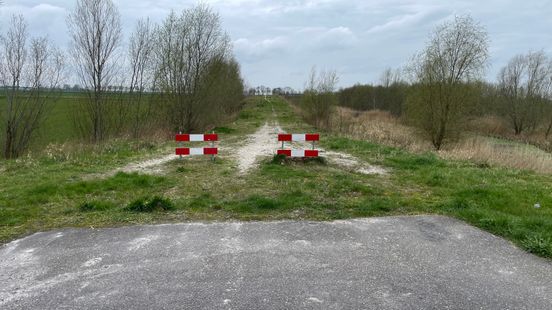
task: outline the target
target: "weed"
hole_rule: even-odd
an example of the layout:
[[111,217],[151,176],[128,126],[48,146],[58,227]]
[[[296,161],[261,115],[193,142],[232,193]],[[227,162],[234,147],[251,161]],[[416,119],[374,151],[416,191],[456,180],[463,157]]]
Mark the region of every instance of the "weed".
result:
[[529,252],[542,256],[547,257],[552,257],[552,238],[543,236],[542,234],[535,234],[527,237],[521,242],[522,246]]
[[188,168],[181,166],[176,169],[176,171],[180,173],[182,173],[190,171]]
[[157,196],[151,197],[153,198],[147,197],[141,198],[134,201],[129,204],[124,210],[135,212],[144,212],[165,211],[169,211],[175,209],[173,204],[170,200]]

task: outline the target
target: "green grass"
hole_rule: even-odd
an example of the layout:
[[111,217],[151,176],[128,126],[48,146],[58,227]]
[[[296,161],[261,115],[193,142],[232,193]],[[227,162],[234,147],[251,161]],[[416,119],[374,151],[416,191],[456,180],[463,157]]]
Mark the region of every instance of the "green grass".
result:
[[[420,214],[439,214],[455,217],[509,240],[528,251],[544,257],[552,257],[552,176],[480,165],[465,161],[445,161],[432,154],[418,155],[364,141],[356,141],[323,133],[321,144],[325,149],[349,153],[370,163],[388,168],[390,174],[383,176],[369,176],[343,170],[322,161],[292,161],[277,157],[264,159],[259,168],[244,176],[238,174],[236,162],[229,157],[219,157],[214,163],[207,158],[196,158],[169,162],[163,176],[120,173],[101,177],[96,176],[135,160],[153,157],[174,146],[170,141],[156,145],[134,142],[115,141],[98,149],[89,149],[68,154],[49,155],[0,162],[0,240],[4,242],[32,232],[63,227],[95,227],[196,220],[259,220],[292,219],[327,220],[359,217]],[[251,98],[237,120],[216,129],[225,145],[243,143],[244,135],[254,132],[276,113],[281,126],[290,132],[314,131],[297,117],[283,100],[273,98],[270,103]],[[533,207],[535,202],[543,205],[539,210]]]
[[[39,150],[51,143],[62,143],[66,141],[74,140],[78,138],[78,136],[74,129],[73,120],[75,109],[78,106],[77,101],[83,98],[84,94],[74,93],[64,94],[55,102],[52,102],[48,108],[49,109],[46,117],[36,133],[31,143],[31,151]],[[0,115],[3,116],[6,105],[5,97],[0,95]],[[0,131],[0,141],[2,141],[5,133]]]

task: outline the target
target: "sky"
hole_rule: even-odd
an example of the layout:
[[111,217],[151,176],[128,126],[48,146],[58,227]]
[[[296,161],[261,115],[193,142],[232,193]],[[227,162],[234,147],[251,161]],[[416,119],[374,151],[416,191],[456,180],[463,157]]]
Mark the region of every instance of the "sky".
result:
[[[517,54],[541,50],[552,57],[552,1],[548,0],[473,0],[454,1],[432,0],[350,0],[346,1],[330,0],[204,0],[220,14],[224,28],[232,39],[235,56],[241,65],[242,75],[249,86],[290,87],[302,90],[312,67],[322,70],[335,70],[340,77],[339,86],[344,87],[356,84],[378,83],[381,72],[387,68],[397,68],[407,65],[414,54],[425,46],[432,30],[438,25],[459,15],[469,14],[487,29],[490,39],[490,61],[486,76],[488,80],[494,81],[500,68]],[[68,13],[77,1],[51,0],[3,0],[4,4],[0,8],[0,33],[7,29],[9,18],[14,13],[23,15],[28,23],[31,36],[46,36],[61,48],[67,48],[69,38],[65,21]],[[121,48],[126,48],[126,40],[138,19],[148,17],[154,22],[161,22],[172,10],[179,11],[197,4],[197,0],[113,0],[120,10],[125,38]]]

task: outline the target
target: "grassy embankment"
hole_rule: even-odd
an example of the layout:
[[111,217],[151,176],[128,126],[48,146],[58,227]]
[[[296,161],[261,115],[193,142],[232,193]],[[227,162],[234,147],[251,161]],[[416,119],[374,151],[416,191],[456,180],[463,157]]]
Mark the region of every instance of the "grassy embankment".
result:
[[[417,155],[400,149],[324,134],[321,143],[324,148],[352,154],[370,163],[386,167],[391,172],[385,176],[369,176],[343,170],[338,167],[317,162],[282,164],[266,158],[259,168],[244,176],[238,174],[236,161],[230,157],[231,148],[213,163],[206,158],[172,161],[166,165],[166,173],[161,176],[119,173],[110,177],[90,179],[90,175],[104,173],[133,161],[169,152],[173,142],[148,143],[113,142],[94,152],[74,150],[72,154],[51,153],[15,161],[0,161],[0,240],[4,242],[32,232],[63,227],[96,227],[194,220],[256,220],[289,219],[329,220],[357,217],[414,214],[441,214],[455,217],[510,240],[526,250],[545,257],[552,257],[552,176],[526,171],[492,167],[465,161],[443,160],[432,154]],[[244,137],[273,117],[273,108],[281,126],[292,133],[313,130],[300,121],[286,102],[274,97],[268,104],[262,99],[250,99],[236,121],[218,129],[224,145],[240,145]],[[160,196],[170,201],[160,200],[148,203],[154,196]],[[150,207],[158,211],[150,212],[136,212]],[[534,208],[534,203],[540,203],[542,208]]]

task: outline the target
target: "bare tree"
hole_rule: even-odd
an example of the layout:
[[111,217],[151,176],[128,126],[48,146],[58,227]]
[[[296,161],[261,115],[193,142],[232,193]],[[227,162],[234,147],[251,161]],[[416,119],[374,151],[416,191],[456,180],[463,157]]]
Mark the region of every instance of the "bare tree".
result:
[[545,54],[542,52],[532,52],[525,55],[517,55],[499,72],[499,92],[505,103],[505,110],[511,122],[515,134],[518,135],[527,129],[535,129],[538,124],[541,112],[541,108],[546,99],[550,80],[551,70],[549,62]]
[[545,134],[545,138],[548,139],[552,133],[552,60],[551,58],[548,65],[549,71],[549,76],[545,85],[546,85],[545,89],[547,90],[545,92],[546,96],[545,103],[546,103],[543,114],[547,123],[546,128]]
[[152,62],[152,57],[154,45],[154,34],[152,25],[148,19],[146,20],[139,20],[133,33],[130,38],[129,46],[130,72],[130,82],[128,98],[132,108],[132,133],[135,138],[139,136],[141,130],[147,122],[149,117],[151,116],[152,100],[148,100],[144,107],[144,93],[148,87],[151,91],[153,81]]
[[118,70],[116,54],[121,41],[122,34],[120,16],[118,10],[111,0],[78,0],[75,8],[66,19],[71,37],[71,53],[81,82],[87,91],[88,99],[85,105],[85,111],[88,116],[88,123],[83,125],[90,133],[94,141],[100,141],[105,138],[108,128],[107,118],[109,97],[105,95],[107,87],[112,84]]
[[169,105],[169,118],[174,128],[181,131],[191,131],[196,130],[203,125],[207,115],[216,112],[205,98],[205,77],[209,72],[209,68],[218,61],[228,59],[230,52],[229,37],[223,32],[219,15],[213,12],[208,6],[201,4],[193,8],[186,10],[179,17],[173,11],[157,31],[156,36],[158,40],[156,44],[156,85],[162,92]]
[[312,68],[311,72],[309,76],[302,99],[302,108],[306,119],[316,127],[329,128],[331,124],[331,117],[337,103],[337,97],[335,93],[336,88],[339,78],[335,71],[323,71],[317,73],[316,68]]
[[46,114],[48,106],[56,100],[59,93],[57,89],[61,83],[63,70],[63,55],[56,49],[51,47],[45,38],[32,39],[29,47],[27,46],[28,38],[27,26],[22,16],[12,16],[10,27],[6,36],[2,39],[1,46],[4,56],[0,62],[0,74],[3,87],[6,93],[7,109],[6,114],[4,150],[4,158],[14,158],[20,156],[27,148],[34,134],[39,127]]
[[409,98],[408,110],[411,121],[422,129],[429,137],[435,149],[439,150],[446,139],[450,137],[462,120],[470,101],[468,84],[481,76],[486,66],[488,58],[488,39],[486,31],[470,17],[457,17],[452,21],[439,26],[432,35],[430,42],[423,52],[416,57],[411,68],[417,88],[417,92]]

